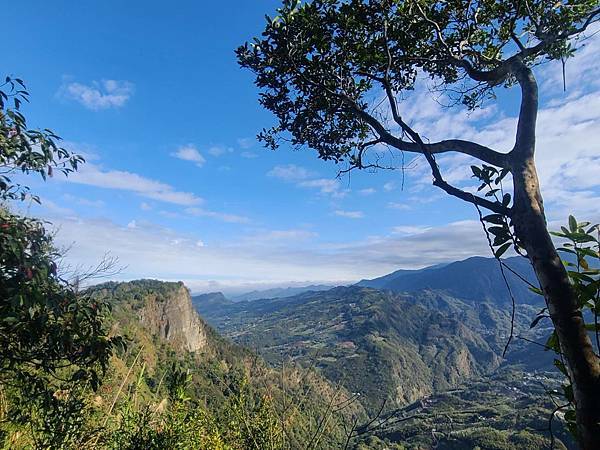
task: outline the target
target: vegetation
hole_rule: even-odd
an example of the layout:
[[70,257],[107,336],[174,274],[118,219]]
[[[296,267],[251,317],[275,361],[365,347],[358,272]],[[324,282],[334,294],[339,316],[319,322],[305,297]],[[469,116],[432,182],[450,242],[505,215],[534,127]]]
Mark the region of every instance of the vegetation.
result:
[[[496,374],[482,378],[475,378],[459,385],[453,389],[427,396],[414,403],[383,415],[371,425],[370,437],[362,438],[367,442],[373,435],[382,441],[382,446],[400,442],[406,449],[427,448],[458,449],[536,449],[549,448],[554,438],[554,449],[575,448],[576,444],[561,423],[556,423],[551,435],[546,415],[555,407],[546,394],[547,390],[558,386],[560,378],[551,372],[524,372],[515,368],[499,370]],[[359,429],[357,439],[361,439],[360,433],[367,431]]]
[[[55,447],[78,437],[83,403],[79,393],[86,389],[97,390],[114,348],[122,343],[118,337],[109,337],[104,326],[108,305],[102,302],[91,301],[60,276],[57,262],[60,255],[52,243],[52,239],[40,221],[12,214],[5,206],[0,206],[0,394],[3,401],[0,418],[9,425],[2,432],[8,434],[11,427],[29,428],[32,442],[38,447]],[[0,88],[0,166],[4,169],[0,175],[0,200],[27,199],[28,188],[12,182],[9,176],[15,172],[38,173],[45,178],[55,167],[66,173],[76,169],[81,158],[57,146],[58,137],[49,130],[39,131],[27,129],[25,118],[20,112],[20,105],[29,98],[21,80],[8,78]]]
[[[65,279],[58,264],[61,256],[43,222],[10,212],[7,204],[0,207],[0,442],[3,448],[119,448],[217,448],[228,449],[297,448],[300,442],[311,442],[313,448],[331,448],[343,440],[339,402],[346,403],[345,391],[333,387],[313,373],[293,370],[275,372],[263,366],[255,356],[223,340],[194,314],[187,318],[194,330],[179,334],[176,340],[169,339],[178,317],[152,317],[166,301],[180,302],[174,313],[193,312],[189,295],[181,283],[164,283],[148,280],[130,284],[111,283],[81,292],[77,278],[72,283]],[[49,130],[29,130],[19,108],[29,97],[21,80],[7,78],[0,91],[0,199],[4,201],[32,199],[40,201],[27,187],[15,183],[11,177],[15,172],[38,173],[44,179],[57,169],[66,175],[76,169],[83,159],[58,146],[58,137]],[[191,353],[180,345],[190,336],[201,351]],[[363,410],[354,407],[349,414],[359,417]]]
[[[509,316],[503,309],[490,303],[477,306],[439,291],[429,291],[406,295],[393,294],[367,288],[349,287],[301,295],[287,299],[257,300],[250,302],[226,304],[216,308],[204,309],[202,303],[197,303],[199,311],[223,333],[242,345],[256,349],[267,361],[280,365],[291,360],[306,367],[315,366],[329,380],[344,385],[350,392],[357,393],[359,401],[374,415],[385,401],[386,409],[402,406],[435,391],[447,389],[467,377],[485,373],[500,365],[500,355],[508,333]],[[519,313],[520,328],[526,328],[534,308]]]
[[[401,0],[317,0],[304,4],[297,0],[285,0],[277,18],[268,20],[263,37],[236,50],[241,65],[254,71],[262,105],[276,115],[277,125],[259,135],[267,146],[276,149],[281,138],[317,150],[319,158],[347,163],[347,169],[389,169],[373,150],[380,146],[423,155],[431,168],[434,185],[475,206],[502,276],[490,275],[463,296],[455,272],[453,286],[443,286],[444,279],[428,282],[419,274],[398,273],[354,286],[279,298],[234,303],[217,294],[196,298],[197,307],[236,344],[221,337],[195,311],[184,283],[165,283],[153,280],[104,284],[81,290],[78,278],[69,281],[59,266],[61,256],[43,222],[14,213],[11,202],[40,199],[15,179],[36,173],[44,180],[58,171],[65,175],[77,170],[84,158],[61,147],[54,131],[30,129],[20,107],[30,98],[21,79],[7,77],[0,87],[0,425],[0,443],[3,448],[159,449],[172,448],[256,449],[337,448],[481,448],[492,449],[573,447],[568,430],[585,450],[600,447],[600,325],[599,227],[573,218],[556,236],[566,241],[559,250],[573,258],[563,265],[547,230],[534,159],[538,89],[533,70],[542,60],[564,60],[574,53],[573,43],[600,17],[597,0],[509,2]],[[505,153],[459,138],[429,143],[401,116],[397,101],[415,88],[422,73],[434,80],[452,103],[473,110],[495,97],[498,87],[520,86],[521,106],[514,148]],[[445,181],[435,155],[453,151],[476,159],[471,169],[480,186],[474,195]],[[543,346],[555,354],[554,364],[565,380],[532,369],[544,365],[527,350],[530,340],[516,343],[506,355],[506,341],[530,327],[534,338],[552,332]],[[525,288],[512,290],[505,268],[544,297],[546,308],[530,297],[511,314],[506,309]],[[529,260],[540,286],[531,283],[500,257],[511,248]],[[509,296],[499,293],[498,285],[507,286]],[[388,101],[383,111],[375,102]],[[504,185],[512,179],[512,192]]]
[[[256,84],[261,91],[260,103],[277,117],[277,124],[259,135],[268,147],[276,149],[280,139],[316,150],[321,159],[347,163],[347,170],[393,168],[381,161],[376,148],[382,145],[393,151],[422,154],[429,164],[434,184],[449,194],[476,206],[486,230],[497,236],[489,243],[498,258],[511,247],[529,258],[546,301],[566,367],[571,377],[578,435],[582,448],[593,449],[600,447],[600,360],[593,348],[575,289],[548,233],[535,162],[538,87],[533,68],[545,60],[567,60],[576,50],[574,43],[600,16],[597,0],[558,2],[543,0],[516,2],[401,0],[316,0],[305,4],[297,0],[284,0],[276,18],[268,20],[261,37],[238,48],[237,53],[240,65],[253,71]],[[519,86],[521,102],[514,146],[509,152],[501,152],[478,143],[450,137],[435,143],[426,141],[427,130],[413,130],[410,117],[403,117],[399,105],[418,85],[420,74],[432,80],[437,92],[444,94],[451,106],[462,105],[471,111],[496,98],[498,89]],[[491,188],[486,196],[470,193],[446,182],[435,156],[447,152],[459,153],[474,159],[473,174],[482,181],[482,189]],[[497,187],[511,175],[513,190]],[[480,208],[493,213],[484,216]]]

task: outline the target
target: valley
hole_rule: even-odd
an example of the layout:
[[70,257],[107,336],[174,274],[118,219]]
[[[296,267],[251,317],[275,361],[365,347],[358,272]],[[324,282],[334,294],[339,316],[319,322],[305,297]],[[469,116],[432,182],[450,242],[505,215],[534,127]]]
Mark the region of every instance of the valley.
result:
[[[375,435],[384,442],[402,442],[412,448],[427,448],[439,440],[446,439],[447,448],[470,448],[483,435],[477,430],[483,426],[497,431],[497,440],[504,442],[508,448],[520,448],[519,439],[531,440],[533,448],[542,448],[548,437],[542,426],[552,408],[551,401],[537,381],[545,380],[556,388],[559,379],[554,371],[551,355],[530,341],[544,342],[545,329],[530,331],[529,323],[544,303],[514,275],[508,279],[517,301],[513,334],[528,341],[513,337],[504,358],[503,352],[510,335],[511,301],[497,264],[493,259],[477,258],[443,266],[414,271],[403,271],[378,279],[318,292],[306,292],[295,296],[232,302],[220,293],[193,296],[193,303],[202,316],[221,333],[235,342],[255,351],[274,367],[296,366],[314,368],[331,382],[341,384],[365,408],[370,417],[383,417],[369,443],[374,446]],[[531,276],[524,261],[514,258],[508,261],[520,276]],[[453,425],[442,427],[440,419],[450,417]],[[414,409],[419,413],[409,420],[406,414]],[[510,437],[520,429],[524,435]]]

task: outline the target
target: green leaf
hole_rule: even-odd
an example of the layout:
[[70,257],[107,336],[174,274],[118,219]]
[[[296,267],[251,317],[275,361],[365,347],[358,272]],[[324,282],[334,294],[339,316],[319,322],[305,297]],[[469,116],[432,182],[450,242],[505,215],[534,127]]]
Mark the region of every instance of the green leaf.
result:
[[507,242],[497,249],[494,252],[495,257],[498,258],[504,254],[512,244],[511,242]]
[[550,349],[558,353],[560,352],[558,339],[557,335],[555,331],[554,330],[546,342],[546,350]]
[[550,316],[544,315],[539,315],[534,319],[530,325],[530,329],[533,329],[543,318],[547,318]]
[[570,231],[574,233],[577,232],[578,228],[578,225],[576,219],[575,220],[574,216],[570,215],[568,219]]
[[562,373],[566,376],[568,376],[568,373],[565,365],[561,360],[557,359],[555,359],[553,363],[560,371]]
[[491,214],[486,216],[485,217],[484,215],[483,220],[490,223],[501,225],[505,223],[504,220],[504,216],[500,214]]

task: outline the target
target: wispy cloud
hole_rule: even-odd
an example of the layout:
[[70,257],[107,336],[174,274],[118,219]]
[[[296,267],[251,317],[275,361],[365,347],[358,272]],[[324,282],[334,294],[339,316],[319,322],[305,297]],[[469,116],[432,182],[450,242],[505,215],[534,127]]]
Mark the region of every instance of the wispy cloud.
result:
[[338,210],[334,210],[334,215],[341,217],[349,218],[354,219],[359,219],[364,217],[364,213],[361,211],[354,211]]
[[256,141],[255,138],[238,138],[237,141],[239,147],[243,149],[248,149],[252,147]]
[[70,182],[103,188],[120,190],[132,192],[138,195],[155,200],[185,206],[191,206],[201,204],[204,200],[193,193],[178,191],[171,185],[130,172],[117,170],[105,170],[97,165],[90,163],[85,163],[78,172],[72,174],[66,179]]
[[413,209],[411,207],[411,206],[405,203],[395,202],[388,202],[387,204],[387,208],[399,210],[403,210],[405,211]]
[[291,164],[287,165],[279,165],[272,168],[267,174],[268,176],[280,179],[286,182],[293,183],[298,187],[316,189],[323,195],[328,195],[334,198],[342,198],[347,195],[348,190],[342,188],[339,180],[326,178],[315,178],[316,174],[300,166]]
[[186,208],[185,212],[193,216],[198,217],[206,217],[226,222],[233,223],[249,223],[250,219],[246,217],[232,214],[213,211],[202,208],[196,207],[192,207],[190,208]]
[[205,164],[206,160],[193,144],[189,144],[181,147],[170,155],[172,156],[185,161],[193,162],[196,166],[201,167]]
[[428,226],[410,225],[404,225],[402,226],[397,226],[393,227],[392,232],[393,234],[406,235],[406,236],[420,234],[424,233],[430,230],[432,227]]
[[118,108],[124,106],[134,93],[134,84],[128,81],[104,79],[99,81],[94,81],[89,85],[84,84],[77,82],[64,83],[59,90],[58,95],[63,98],[75,101],[79,103],[88,109],[95,111],[112,108]]
[[373,188],[364,188],[366,189],[361,189],[357,192],[361,195],[366,196],[374,194],[378,191],[377,190]]
[[393,191],[396,187],[396,183],[394,182],[386,182],[383,186],[384,191],[389,192]]
[[128,267],[120,276],[121,280],[148,277],[185,281],[194,290],[211,290],[208,286],[218,282],[221,288],[242,284],[268,282],[279,286],[307,280],[325,282],[344,280],[351,281],[383,275],[399,268],[413,268],[460,259],[475,255],[489,255],[489,250],[478,221],[462,221],[426,229],[418,227],[400,227],[389,235],[365,240],[305,245],[298,245],[299,241],[316,238],[315,234],[308,230],[267,230],[225,243],[213,242],[206,243],[202,237],[182,234],[171,230],[136,221],[135,226],[119,225],[107,220],[63,216],[52,220],[58,229],[57,240],[59,245],[71,247],[66,259],[85,265],[94,265],[108,250]]
[[207,151],[211,156],[218,157],[223,155],[227,153],[232,153],[234,148],[222,145],[214,145],[209,147]]
[[295,182],[305,180],[315,175],[310,171],[302,167],[292,164],[287,165],[278,165],[272,168],[267,174],[268,176],[280,179],[287,182]]
[[105,206],[105,202],[101,200],[93,200],[81,197],[74,196],[70,194],[63,194],[63,198],[67,203],[71,204],[75,204],[88,207],[97,208],[101,208]]
[[317,189],[323,195],[329,195],[334,198],[342,198],[346,196],[349,190],[342,189],[340,182],[337,180],[325,178],[320,178],[318,179],[308,180],[299,182],[297,186],[308,188],[312,188]]
[[247,159],[253,159],[258,157],[259,155],[256,153],[248,151],[245,151],[240,153],[240,156]]

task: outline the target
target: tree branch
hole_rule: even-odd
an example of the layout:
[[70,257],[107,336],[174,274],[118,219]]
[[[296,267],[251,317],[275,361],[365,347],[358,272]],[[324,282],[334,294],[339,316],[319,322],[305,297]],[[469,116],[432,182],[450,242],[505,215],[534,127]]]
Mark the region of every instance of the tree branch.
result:
[[[440,143],[436,143],[433,148],[423,142],[418,133],[405,123],[399,115],[391,87],[385,80],[381,80],[386,91],[394,120],[414,142],[409,142],[399,139],[389,133],[377,119],[358,106],[353,100],[346,96],[344,97],[355,112],[374,128],[375,132],[379,134],[381,140],[399,149],[423,154],[431,167],[433,178],[433,185],[440,188],[449,194],[466,201],[507,216],[511,216],[511,210],[499,203],[493,202],[464,191],[451,185],[444,180],[434,156],[434,152],[443,153],[447,147],[439,147]],[[503,161],[506,155],[501,154],[492,150],[474,143],[468,143],[464,141],[458,141],[458,144],[454,142],[455,148],[468,149],[472,151],[476,148],[482,147],[485,151],[474,151],[480,159],[486,161],[485,156],[493,155],[496,163]]]
[[450,152],[456,152],[465,154],[476,158],[482,161],[495,166],[503,168],[508,167],[508,154],[501,153],[475,142],[457,139],[450,139],[432,143],[423,143],[423,145],[397,138],[388,131],[384,127],[379,120],[358,106],[356,102],[346,95],[341,96],[347,106],[348,106],[368,124],[372,127],[379,137],[381,141],[398,149],[398,150],[423,154],[425,150],[432,154],[438,154]]
[[534,155],[536,135],[535,131],[537,119],[538,105],[538,89],[536,80],[531,70],[524,63],[520,62],[518,67],[514,72],[521,89],[521,102],[516,135],[515,144],[509,155],[510,160],[517,157],[521,160]]

